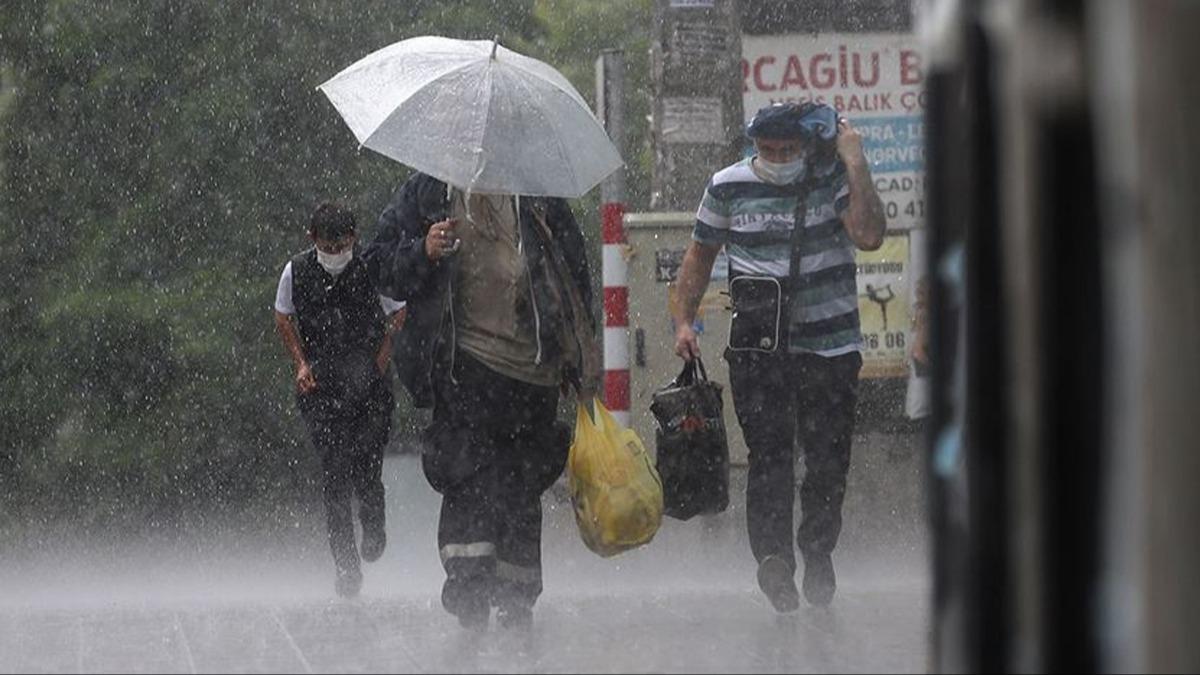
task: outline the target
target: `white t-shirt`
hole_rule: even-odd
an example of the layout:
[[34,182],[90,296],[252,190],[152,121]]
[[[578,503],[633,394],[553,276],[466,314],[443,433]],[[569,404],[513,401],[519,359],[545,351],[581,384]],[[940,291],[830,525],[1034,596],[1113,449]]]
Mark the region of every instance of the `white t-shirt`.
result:
[[[280,279],[275,300],[274,309],[282,314],[289,315],[295,314],[295,309],[293,301],[293,283],[292,264],[290,260],[285,266]],[[398,301],[383,295],[379,295],[380,303],[385,315],[390,316],[404,307],[406,302]]]

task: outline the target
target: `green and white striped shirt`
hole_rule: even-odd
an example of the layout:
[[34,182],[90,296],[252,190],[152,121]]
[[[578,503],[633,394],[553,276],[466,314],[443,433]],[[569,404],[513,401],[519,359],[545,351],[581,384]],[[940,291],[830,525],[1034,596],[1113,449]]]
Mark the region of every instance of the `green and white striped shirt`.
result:
[[[849,204],[849,191],[844,164],[836,161],[815,171],[811,180],[802,175],[794,184],[779,186],[763,181],[752,169],[749,157],[714,174],[707,187],[697,214],[692,238],[705,245],[723,245],[728,253],[731,278],[742,275],[777,277],[790,291],[790,305],[786,308],[788,347],[790,353],[811,353],[831,357],[861,350],[856,280],[855,249],[840,218]],[[802,233],[793,239],[798,207],[807,187]],[[792,258],[798,259],[798,269],[792,269]],[[797,256],[792,255],[792,246],[798,246]]]

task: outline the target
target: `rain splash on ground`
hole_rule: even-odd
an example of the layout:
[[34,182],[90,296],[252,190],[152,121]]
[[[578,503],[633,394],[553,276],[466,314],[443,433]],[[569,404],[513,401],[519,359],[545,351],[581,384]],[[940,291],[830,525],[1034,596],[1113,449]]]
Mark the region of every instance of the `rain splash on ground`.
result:
[[384,468],[389,492],[389,550],[381,560],[367,567],[362,597],[352,602],[334,598],[328,551],[317,541],[301,547],[254,546],[197,547],[195,552],[146,545],[67,559],[33,559],[0,567],[0,672],[630,672],[916,672],[928,670],[929,583],[920,513],[902,513],[920,505],[919,490],[911,489],[906,497],[878,503],[873,478],[889,472],[857,466],[850,487],[862,496],[848,502],[845,533],[835,558],[840,584],[833,606],[778,616],[756,588],[740,498],[722,515],[683,522],[668,520],[650,546],[604,560],[589,552],[578,538],[568,503],[557,488],[546,495],[545,588],[530,632],[504,631],[494,625],[484,634],[466,631],[441,609],[438,599],[441,573],[434,539],[439,500],[421,477],[419,463],[410,457],[391,457]]

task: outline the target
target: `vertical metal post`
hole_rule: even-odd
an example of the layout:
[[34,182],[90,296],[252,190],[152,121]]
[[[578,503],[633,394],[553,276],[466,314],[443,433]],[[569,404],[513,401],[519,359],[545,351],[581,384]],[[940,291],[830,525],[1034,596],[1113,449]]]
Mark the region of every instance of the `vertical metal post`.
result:
[[[601,209],[603,250],[602,273],[604,308],[604,402],[616,420],[627,427],[630,422],[630,394],[628,298],[628,273],[623,251],[626,241],[623,222],[626,209],[624,168],[620,168],[601,184]],[[604,50],[596,63],[597,113],[618,151],[624,156],[624,53],[620,50]]]
[[[624,113],[625,101],[625,58],[624,51],[619,49],[605,49],[596,61],[597,113],[611,140],[623,157],[626,153]],[[622,167],[613,173],[601,183],[601,195],[603,203],[624,203],[626,198],[625,171]]]

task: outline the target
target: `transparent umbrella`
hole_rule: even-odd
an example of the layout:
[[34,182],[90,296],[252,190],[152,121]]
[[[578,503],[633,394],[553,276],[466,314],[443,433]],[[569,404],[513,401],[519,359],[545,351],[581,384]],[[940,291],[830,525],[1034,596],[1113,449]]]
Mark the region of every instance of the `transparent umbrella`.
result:
[[328,97],[362,145],[458,187],[475,192],[567,197],[580,197],[623,164],[620,156],[582,97],[557,70],[543,62],[506,49],[493,40],[466,41],[435,36],[423,36],[400,41],[364,57],[318,87]]

